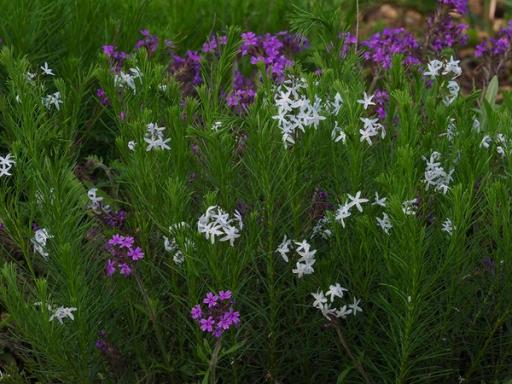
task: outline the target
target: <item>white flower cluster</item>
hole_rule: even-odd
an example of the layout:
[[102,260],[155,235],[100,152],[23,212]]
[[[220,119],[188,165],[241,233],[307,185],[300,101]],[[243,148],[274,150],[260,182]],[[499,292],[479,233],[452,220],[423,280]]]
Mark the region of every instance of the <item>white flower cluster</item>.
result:
[[230,215],[221,208],[217,206],[210,206],[204,214],[199,219],[197,224],[198,232],[204,234],[207,240],[210,239],[213,245],[217,237],[224,236],[219,238],[219,241],[229,241],[230,245],[234,247],[234,241],[240,236],[240,232],[243,228],[243,223],[241,215],[237,210],[235,210],[234,217],[230,219]]
[[450,118],[448,122],[447,128],[446,132],[440,135],[441,136],[446,136],[449,142],[452,143],[453,143],[455,138],[457,134],[457,129],[454,118]]
[[426,184],[425,189],[429,190],[430,187],[434,187],[435,190],[444,194],[448,191],[450,182],[453,180],[452,175],[455,169],[452,169],[447,173],[439,161],[442,155],[438,152],[434,151],[427,160],[424,156],[423,158],[426,163],[426,167],[424,175],[424,180],[421,180]]
[[[380,123],[378,118],[373,118],[359,118],[363,123],[363,129],[359,130],[361,142],[366,141],[370,145],[372,145],[372,138],[380,134],[381,138],[384,138],[386,135],[386,131],[384,126]],[[368,95],[365,91],[362,99],[357,100],[357,103],[363,105],[364,110],[367,110],[371,106],[377,105],[373,101],[374,95]]]
[[357,315],[357,312],[361,312],[363,311],[360,305],[360,299],[353,298],[353,304],[346,304],[337,308],[333,307],[336,298],[341,299],[344,297],[344,293],[348,291],[348,289],[342,287],[338,282],[329,286],[329,290],[325,293],[319,289],[316,293],[310,294],[314,297],[313,307],[318,309],[326,319],[330,321],[334,318],[341,318],[345,319],[349,314]]
[[0,177],[5,176],[9,176],[11,175],[10,171],[15,163],[14,157],[9,153],[5,156],[6,157],[0,156]]
[[361,191],[359,191],[353,196],[347,193],[348,199],[345,203],[340,205],[337,209],[335,213],[335,220],[339,222],[345,229],[345,219],[351,216],[351,208],[356,207],[359,212],[363,212],[362,204],[368,202],[370,200],[361,197]]
[[346,142],[346,138],[347,138],[346,134],[338,124],[337,120],[335,123],[335,127],[333,129],[331,133],[331,139],[336,143],[340,142],[341,141],[344,145]]
[[448,94],[443,98],[443,102],[446,106],[450,105],[455,101],[459,94],[460,87],[455,79],[462,74],[462,70],[459,64],[461,60],[455,60],[452,55],[449,61],[442,62],[442,61],[436,59],[431,61],[427,64],[427,71],[424,72],[424,76],[428,76],[432,80],[433,80],[442,75],[447,76],[449,79],[447,85]]
[[[77,311],[77,307],[63,307],[65,306],[56,307],[49,304],[47,304],[47,308],[51,315],[49,319],[50,322],[54,320],[58,320],[60,324],[63,324],[63,320],[68,317],[70,320],[74,320],[74,316],[73,312]],[[44,304],[41,302],[36,302],[35,301],[34,306],[39,307],[40,307]]]
[[34,237],[32,240],[33,245],[34,249],[34,252],[38,253],[45,259],[47,259],[49,255],[46,249],[47,241],[49,239],[53,238],[53,236],[49,234],[48,230],[44,228],[42,228],[35,231]]
[[135,80],[138,79],[141,81],[142,75],[139,68],[135,67],[136,68],[130,68],[128,73],[121,71],[117,74],[115,74],[114,79],[114,86],[121,88],[128,88],[132,90],[135,95],[136,93],[136,87]]
[[311,249],[311,245],[305,239],[301,242],[293,241],[287,238],[286,234],[283,240],[276,250],[276,252],[280,254],[284,261],[288,263],[289,259],[288,255],[290,251],[292,251],[295,244],[295,251],[300,257],[296,263],[296,268],[292,269],[292,272],[297,275],[298,278],[302,278],[304,275],[308,275],[314,273],[313,265],[315,264],[316,260],[315,258],[316,250]]
[[[145,135],[144,140],[147,144],[146,151],[150,151],[154,149],[170,150],[170,146],[167,144],[170,140],[170,138],[165,138],[163,131],[167,128],[163,127],[158,127],[158,123],[148,123],[147,126],[147,131]],[[129,149],[134,150],[134,144],[132,149],[129,144]]]
[[[173,255],[173,260],[175,264],[180,265],[185,261],[185,255],[181,249],[176,237],[180,233],[189,228],[189,224],[185,222],[182,222],[171,225],[169,228],[170,237],[163,236],[164,242],[164,246],[165,250]],[[191,239],[187,237],[184,241],[184,247],[186,252],[187,252],[196,246]]]
[[[506,155],[510,155],[512,152],[512,140],[506,138],[504,134],[498,132],[494,137],[494,141],[496,144],[496,151],[501,157],[505,157]],[[485,135],[482,140],[480,144],[480,148],[488,149],[493,142],[493,138],[489,135]]]
[[60,92],[55,92],[55,93],[47,95],[46,97],[42,98],[42,102],[46,109],[51,110],[52,106],[54,106],[56,110],[60,110],[60,105],[64,103],[62,101]]
[[[307,97],[304,91],[307,87],[305,79],[290,78],[277,87],[274,98],[275,105],[279,113],[271,118],[277,120],[280,129],[282,133],[282,138],[285,149],[294,145],[296,137],[299,131],[305,132],[305,129],[311,127],[318,128],[319,123],[327,117],[320,115],[321,110],[322,100],[317,96],[312,100]],[[327,103],[328,107],[332,107],[332,111],[339,112],[342,102],[341,96],[337,94],[332,103]]]

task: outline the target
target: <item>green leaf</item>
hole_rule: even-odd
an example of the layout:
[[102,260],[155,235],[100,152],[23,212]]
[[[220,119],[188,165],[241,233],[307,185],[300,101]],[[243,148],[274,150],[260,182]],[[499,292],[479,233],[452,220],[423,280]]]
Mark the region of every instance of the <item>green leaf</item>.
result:
[[497,76],[495,75],[491,80],[486,90],[485,94],[485,98],[493,107],[495,103],[499,87],[499,82]]

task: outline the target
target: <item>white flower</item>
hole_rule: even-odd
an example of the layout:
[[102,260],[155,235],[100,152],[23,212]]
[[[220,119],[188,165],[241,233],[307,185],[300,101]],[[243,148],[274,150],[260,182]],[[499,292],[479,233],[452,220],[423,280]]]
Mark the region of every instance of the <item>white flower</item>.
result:
[[347,305],[344,305],[337,310],[336,311],[336,317],[345,319],[346,317],[352,313],[352,310],[347,308]]
[[371,138],[378,135],[380,130],[381,138],[384,138],[386,133],[383,125],[378,122],[378,118],[359,118],[363,123],[364,128],[359,130],[361,135],[360,142],[367,141],[369,145],[372,145],[372,141]]
[[162,91],[163,92],[165,92],[167,89],[167,85],[165,84],[159,84],[158,89]]
[[403,202],[402,203],[402,210],[404,214],[408,215],[412,215],[412,216],[416,215],[416,211],[417,199],[413,199],[411,200],[407,200]]
[[60,110],[60,105],[64,103],[62,101],[60,92],[55,92],[55,93],[48,95],[42,99],[43,105],[49,110],[51,109],[52,105],[58,110]]
[[381,218],[377,217],[376,219],[379,226],[385,233],[389,235],[389,231],[393,228],[393,224],[392,226],[389,216],[385,213],[383,213],[383,217]]
[[97,188],[90,188],[88,192],[88,197],[90,201],[90,206],[95,213],[99,213],[101,206],[101,201],[103,201],[103,197],[98,197],[97,194]]
[[184,254],[180,251],[182,250],[177,250],[173,257],[173,260],[175,264],[179,265],[183,264],[183,263],[185,259]]
[[442,73],[443,75],[447,75],[451,73],[453,74],[452,80],[456,78],[462,74],[462,70],[459,64],[461,60],[454,60],[453,56],[451,56],[449,61],[445,63],[445,67]]
[[10,176],[11,174],[9,172],[15,164],[16,163],[13,156],[9,153],[4,157],[0,156],[0,177],[5,176]]
[[26,80],[30,83],[32,83],[34,80],[36,76],[36,74],[29,71],[25,74],[25,76]]
[[327,216],[324,216],[320,219],[319,219],[315,225],[312,230],[312,238],[318,235],[320,235],[323,239],[327,239],[331,237],[332,236],[332,232],[328,227],[327,229],[327,225],[329,225],[329,220]]
[[40,68],[45,75],[53,76],[56,74],[54,74],[52,69],[48,67],[48,63],[46,61],[43,66],[40,67]]
[[474,116],[473,119],[473,123],[472,128],[474,132],[479,133],[481,129],[481,124],[479,120],[478,120],[476,116]]
[[296,264],[296,268],[292,269],[292,272],[297,275],[298,278],[302,278],[304,275],[308,275],[314,273],[313,265],[317,261],[313,259],[310,260],[308,260],[301,262],[297,262]]
[[51,238],[53,238],[53,236],[49,234],[48,230],[44,228],[41,228],[36,231],[32,240],[33,245],[34,249],[34,252],[38,253],[45,259],[47,259],[49,255],[46,249],[47,240]]
[[498,154],[502,157],[505,157],[505,151],[503,147],[501,146],[497,146],[496,150]]
[[354,296],[353,303],[354,304],[349,304],[349,306],[351,309],[354,316],[357,315],[357,312],[363,312],[362,308],[359,306],[360,302],[360,299],[356,299]]
[[326,303],[320,307],[318,308],[321,312],[324,317],[328,320],[332,320],[331,319],[332,316],[336,316],[336,310],[335,308],[331,308],[330,304]]
[[331,104],[331,113],[335,115],[337,115],[339,112],[343,103],[343,99],[341,95],[337,92],[334,97],[334,99],[332,103]]
[[215,121],[212,126],[212,130],[214,131],[218,131],[222,126],[222,122],[220,121]]
[[453,224],[451,220],[448,218],[443,222],[442,227],[442,231],[447,233],[449,236],[452,236],[453,232],[456,228]]
[[54,321],[52,320],[56,319],[61,323],[59,324],[63,324],[63,319],[68,318],[74,321],[74,317],[73,312],[77,310],[77,308],[75,307],[65,307],[61,306],[53,310],[53,313],[50,318],[49,321]]
[[445,96],[443,100],[443,103],[447,106],[451,105],[456,99],[458,96],[460,89],[460,88],[457,82],[453,80],[452,80],[448,82],[447,87],[449,94],[450,95]]
[[344,131],[338,126],[338,122],[336,120],[335,125],[331,133],[331,137],[334,142],[336,142],[336,143],[341,141],[344,145],[346,142],[346,135]]
[[349,207],[350,208],[354,206],[358,209],[359,212],[363,212],[363,209],[361,205],[362,203],[366,203],[370,200],[363,198],[361,198],[361,191],[358,191],[355,196],[353,196],[349,194],[347,194],[350,201],[348,205]]
[[320,309],[323,305],[323,304],[327,303],[327,299],[323,291],[318,290],[317,293],[311,293],[311,294],[314,298],[313,307],[318,308]]
[[442,68],[443,67],[443,63],[441,61],[437,60],[432,60],[427,64],[427,68],[428,70],[424,72],[424,76],[429,76],[432,80],[439,76],[439,72]]
[[128,146],[129,150],[134,151],[135,149],[135,147],[137,143],[134,141],[132,140],[128,142]]
[[371,205],[375,205],[380,206],[385,208],[386,206],[386,202],[387,198],[386,197],[380,198],[378,192],[375,192],[375,197],[374,202],[371,203]]
[[351,206],[347,204],[342,204],[344,205],[340,205],[336,211],[335,220],[341,223],[343,227],[344,229],[345,227],[345,223],[344,219],[345,219],[351,216],[350,208]]
[[362,104],[364,109],[367,110],[369,106],[374,105],[376,105],[376,103],[372,101],[374,97],[374,95],[370,95],[369,97],[365,91],[362,99],[357,100],[357,103]]
[[479,146],[480,148],[484,148],[488,149],[490,146],[492,142],[492,138],[490,137],[491,136],[485,135],[482,140]]
[[347,289],[342,287],[339,283],[335,283],[334,285],[329,285],[329,289],[326,293],[327,296],[330,296],[330,301],[333,302],[335,297],[342,298],[343,298],[344,294],[344,292],[348,291]]
[[114,76],[114,86],[121,88],[130,88],[136,95],[136,87],[135,80],[138,79],[141,81],[142,75],[138,67],[130,68],[128,73],[121,71]]
[[281,243],[276,250],[276,252],[280,254],[284,261],[287,262],[289,261],[288,254],[290,251],[290,247],[292,243],[292,242],[289,238],[288,240],[286,235],[285,235],[282,242]]

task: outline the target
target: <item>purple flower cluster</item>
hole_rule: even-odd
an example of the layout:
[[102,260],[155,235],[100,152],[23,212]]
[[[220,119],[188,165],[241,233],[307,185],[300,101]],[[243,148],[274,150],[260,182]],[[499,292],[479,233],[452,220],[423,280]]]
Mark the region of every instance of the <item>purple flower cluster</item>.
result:
[[117,269],[119,269],[119,273],[126,277],[131,275],[133,268],[133,263],[138,261],[144,257],[144,254],[140,247],[134,247],[134,238],[130,236],[123,236],[115,233],[108,241],[106,245],[106,250],[113,256],[106,262],[106,274],[110,277],[114,274]]
[[202,83],[201,70],[201,56],[198,51],[188,50],[184,57],[175,54],[171,52],[171,63],[169,66],[169,70],[182,85],[183,90],[186,95],[192,95],[194,92],[194,87]]
[[122,51],[118,51],[116,46],[112,45],[103,45],[103,52],[110,60],[112,70],[117,73],[121,71],[123,65],[128,56],[126,52]]
[[343,46],[341,52],[341,56],[344,57],[346,56],[351,46],[355,46],[357,42],[357,37],[349,32],[342,32],[344,33],[339,33],[338,37],[343,40]]
[[150,56],[154,55],[154,54],[158,48],[159,42],[159,40],[157,36],[150,33],[148,29],[144,29],[140,31],[140,32],[143,37],[143,38],[137,41],[135,45],[135,49],[138,49],[145,48]]
[[512,44],[512,20],[510,20],[506,27],[501,28],[497,33],[496,37],[485,39],[475,48],[475,57],[491,56],[493,57],[506,56],[511,53]]
[[239,72],[237,71],[234,76],[233,84],[233,88],[226,98],[227,105],[237,112],[240,113],[246,110],[247,108],[254,100],[256,93],[254,82],[251,79],[244,76]]
[[219,53],[220,47],[220,46],[228,44],[227,43],[227,37],[226,35],[220,36],[213,35],[208,41],[203,44],[202,48],[202,52],[207,53]]
[[99,88],[96,91],[96,95],[102,105],[106,106],[110,105],[110,102],[104,90],[105,89]]
[[112,228],[123,229],[124,229],[127,214],[125,210],[119,209],[121,210],[115,211],[105,212],[102,216],[102,220],[109,226]]
[[393,56],[399,54],[404,55],[403,64],[410,65],[419,64],[418,53],[420,46],[414,36],[403,28],[387,28],[380,32],[376,33],[366,40],[361,43],[364,48],[363,56],[366,60],[387,69],[391,66]]
[[253,32],[246,32],[241,34],[242,42],[240,53],[242,57],[249,56],[251,64],[255,65],[259,63],[264,63],[267,71],[276,81],[280,82],[284,81],[284,77],[285,69],[293,64],[292,56],[307,47],[308,43],[306,39],[300,36],[291,34],[285,30],[274,35],[269,33],[262,35],[257,35]]
[[462,15],[466,14],[468,10],[467,0],[439,0],[439,6],[433,15],[427,19],[427,27],[428,33],[427,37],[428,47],[435,52],[439,52],[444,49],[454,47],[458,45],[463,46],[467,43],[468,39],[467,30],[469,25],[457,22],[450,12],[454,11]]
[[239,312],[234,310],[233,307],[232,292],[228,290],[226,291],[219,291],[217,295],[213,292],[208,292],[202,301],[204,305],[198,304],[193,307],[191,311],[192,319],[196,321],[203,332],[210,333],[219,338],[226,331],[240,323],[240,316]]

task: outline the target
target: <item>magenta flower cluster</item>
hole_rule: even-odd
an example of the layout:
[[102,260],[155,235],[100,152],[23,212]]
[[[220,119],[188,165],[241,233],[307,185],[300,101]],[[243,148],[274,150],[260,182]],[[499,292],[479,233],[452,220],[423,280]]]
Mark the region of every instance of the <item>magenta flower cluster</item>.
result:
[[109,58],[112,70],[117,73],[121,71],[123,65],[128,56],[127,52],[122,51],[118,51],[116,46],[112,45],[103,45],[103,53]]
[[511,53],[512,43],[512,20],[510,20],[506,26],[500,29],[497,33],[496,37],[491,38],[483,40],[475,49],[475,57],[489,56],[494,57],[502,56],[506,56]]
[[226,291],[219,291],[218,294],[209,291],[205,296],[202,303],[194,306],[191,311],[191,318],[196,321],[203,332],[211,334],[218,338],[225,332],[231,328],[239,325],[240,321],[240,316],[239,312],[233,309],[234,303],[232,299],[232,292],[228,290]]
[[394,56],[399,54],[404,55],[403,64],[408,65],[419,64],[418,52],[420,45],[411,33],[402,28],[387,28],[380,32],[376,33],[366,40],[361,43],[364,48],[363,56],[366,60],[374,63],[386,69],[390,67]]
[[467,30],[469,25],[457,21],[452,14],[454,12],[464,16],[468,11],[468,7],[467,0],[439,0],[439,5],[434,14],[427,19],[427,35],[428,47],[435,52],[439,52],[446,48],[452,48],[456,46],[464,46],[468,40]]
[[143,258],[144,254],[141,248],[134,246],[134,238],[130,236],[124,236],[117,234],[107,241],[106,248],[111,255],[106,264],[106,274],[110,277],[118,270],[120,274],[126,277],[130,276],[132,273],[134,264]]

